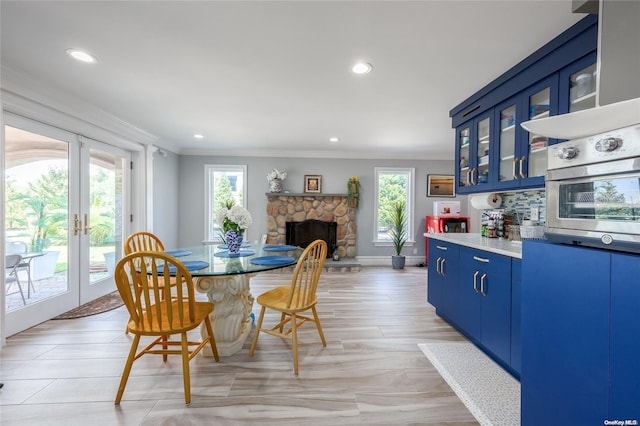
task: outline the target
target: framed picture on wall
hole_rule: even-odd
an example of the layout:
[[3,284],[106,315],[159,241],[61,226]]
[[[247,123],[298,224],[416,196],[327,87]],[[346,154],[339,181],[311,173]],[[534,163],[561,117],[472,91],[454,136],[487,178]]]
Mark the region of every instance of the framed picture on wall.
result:
[[427,197],[455,197],[454,175],[427,175]]
[[321,193],[322,179],[322,175],[304,175],[304,193]]

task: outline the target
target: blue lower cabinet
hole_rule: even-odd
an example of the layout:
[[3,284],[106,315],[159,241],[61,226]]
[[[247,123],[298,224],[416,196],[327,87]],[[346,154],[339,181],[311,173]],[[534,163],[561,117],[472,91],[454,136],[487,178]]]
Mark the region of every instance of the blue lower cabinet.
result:
[[428,302],[434,306],[439,314],[452,319],[456,314],[458,306],[456,287],[459,265],[459,246],[455,244],[429,239],[428,260]]
[[610,252],[553,244],[540,241],[525,241],[523,245],[522,284],[522,318],[521,417],[523,426],[584,425],[602,425],[609,417],[608,407],[609,393],[609,350]]
[[622,254],[613,254],[612,259],[611,288],[611,314],[610,367],[611,381],[609,420],[621,420],[634,419],[640,421],[640,316],[638,312],[640,305],[640,260],[638,256]]
[[508,365],[510,361],[511,345],[511,258],[466,247],[460,247],[460,275],[459,279],[460,315],[460,327],[473,338],[479,342],[496,357],[504,363]]
[[511,349],[510,364],[516,373],[520,375],[521,367],[522,348],[521,339],[521,298],[522,276],[522,261],[519,259],[512,259],[511,296]]

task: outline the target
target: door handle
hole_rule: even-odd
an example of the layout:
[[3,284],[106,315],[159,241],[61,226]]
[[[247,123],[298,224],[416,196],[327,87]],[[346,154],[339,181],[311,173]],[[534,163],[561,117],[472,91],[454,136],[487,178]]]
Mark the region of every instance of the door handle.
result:
[[516,172],[516,165],[518,162],[518,160],[514,158],[512,166],[512,175],[515,180],[516,178],[517,180],[518,176]]
[[472,183],[474,185],[478,184],[476,182],[476,168],[473,168],[471,173],[471,177]]
[[436,272],[441,275],[440,270],[440,265],[441,259],[439,256],[436,261]]
[[519,173],[521,178],[526,178],[526,177],[523,172],[524,170],[524,162],[526,161],[526,157],[525,156],[521,156],[523,157],[520,160],[520,171]]
[[482,275],[481,280],[481,289],[480,291],[484,297],[485,296],[487,295],[485,288],[485,282],[487,275],[486,273]]
[[85,223],[84,230],[84,234],[87,235],[92,228],[88,226],[88,214],[84,214],[84,225]]
[[78,214],[74,214],[74,225],[73,230],[74,234],[72,235],[78,235],[82,228],[82,223],[78,216]]
[[473,280],[473,287],[475,292],[478,293],[479,291],[477,287],[477,277],[479,273],[479,271],[477,271],[474,273]]
[[444,276],[445,274],[444,266],[445,266],[446,259],[444,257],[441,261],[441,275]]

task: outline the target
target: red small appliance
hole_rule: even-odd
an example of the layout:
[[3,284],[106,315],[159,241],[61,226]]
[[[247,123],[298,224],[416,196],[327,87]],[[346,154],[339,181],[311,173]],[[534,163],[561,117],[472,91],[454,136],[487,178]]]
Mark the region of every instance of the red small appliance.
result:
[[[426,216],[425,227],[425,231],[427,234],[446,233],[468,233],[470,228],[469,217],[457,216]],[[425,239],[426,248],[425,246],[425,258],[428,263],[428,236]]]

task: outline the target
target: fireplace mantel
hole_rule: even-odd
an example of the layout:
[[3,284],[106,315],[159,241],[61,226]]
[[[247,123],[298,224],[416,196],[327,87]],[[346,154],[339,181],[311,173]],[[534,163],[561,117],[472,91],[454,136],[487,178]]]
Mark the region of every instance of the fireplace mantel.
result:
[[300,222],[310,219],[337,223],[337,252],[341,258],[356,258],[356,209],[349,205],[347,194],[285,193],[266,193],[267,197],[266,213],[267,217],[267,244],[285,244],[287,222]]
[[279,193],[275,193],[269,192],[265,194],[269,197],[310,197],[314,198],[331,197],[347,197],[347,193],[338,193],[334,194],[320,193],[322,194],[316,193],[284,193],[286,192]]

